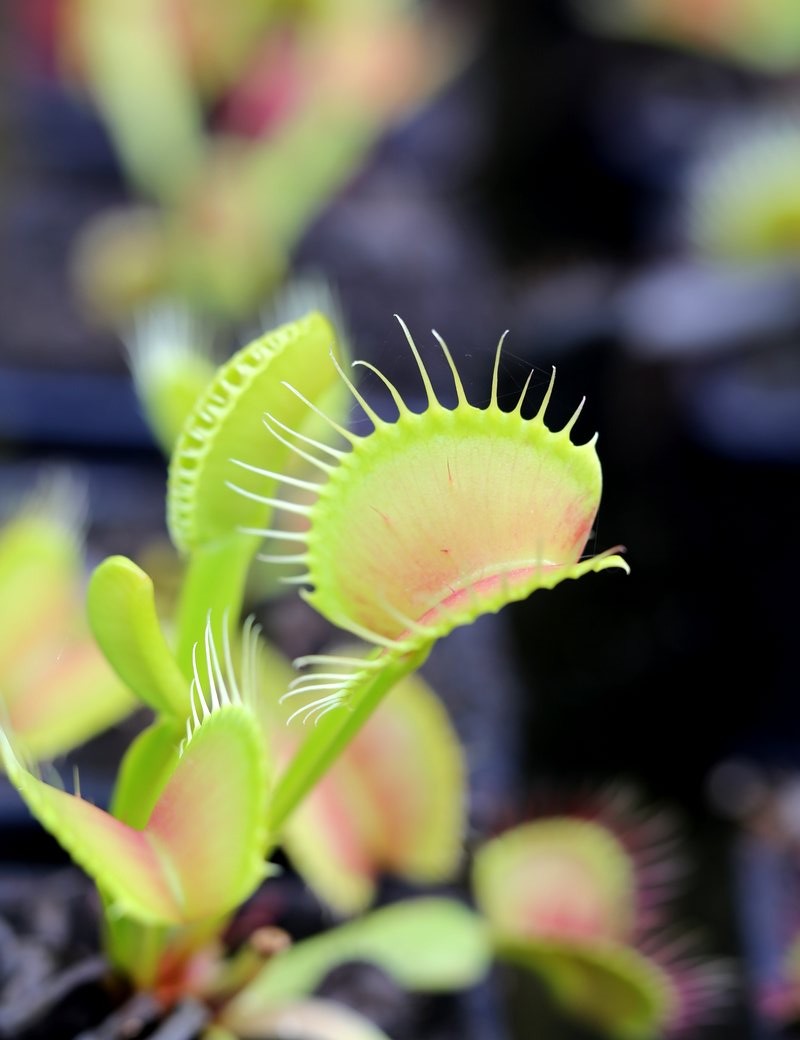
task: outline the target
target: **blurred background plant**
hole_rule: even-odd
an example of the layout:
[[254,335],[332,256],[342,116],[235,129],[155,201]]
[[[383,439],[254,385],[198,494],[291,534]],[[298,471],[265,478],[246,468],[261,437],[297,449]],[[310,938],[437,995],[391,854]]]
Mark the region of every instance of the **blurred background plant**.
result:
[[[510,965],[539,976],[554,1002],[567,1014],[588,1023],[603,1035],[624,1038],[692,1034],[720,1016],[735,980],[730,967],[698,955],[697,943],[676,932],[674,902],[682,867],[675,854],[681,843],[664,813],[635,811],[623,791],[586,804],[582,814],[542,816],[494,837],[475,853],[473,883],[478,904],[487,919],[498,956]],[[542,1018],[542,994],[535,988],[511,984],[506,978],[518,1031]]]
[[251,313],[286,276],[292,248],[334,191],[349,178],[382,128],[421,101],[452,74],[460,48],[439,20],[403,0],[334,3],[251,0],[235,6],[179,0],[134,0],[113,6],[94,0],[76,0],[63,6],[60,45],[70,76],[103,119],[127,179],[144,205],[102,215],[84,230],[76,247],[76,278],[84,297],[97,313],[119,318],[158,296],[170,295],[207,312],[236,318]]
[[800,30],[795,9],[789,0],[781,0],[768,4],[755,0],[674,0],[575,0],[576,11],[592,25],[603,31],[636,39],[654,40],[720,55],[767,72],[792,72],[800,59]]

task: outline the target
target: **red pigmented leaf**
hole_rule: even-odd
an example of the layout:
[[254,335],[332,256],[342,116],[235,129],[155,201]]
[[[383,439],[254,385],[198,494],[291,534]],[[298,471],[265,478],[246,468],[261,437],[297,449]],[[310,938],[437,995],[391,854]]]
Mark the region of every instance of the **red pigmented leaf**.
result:
[[267,768],[260,728],[249,703],[243,701],[234,682],[229,692],[220,676],[218,662],[210,656],[206,663],[209,677],[216,674],[217,682],[211,681],[208,699],[197,686],[184,750],[171,764],[146,824],[134,828],[78,797],[47,785],[24,766],[6,734],[0,732],[0,751],[10,778],[35,816],[56,837],[82,868],[94,878],[109,903],[120,913],[151,924],[179,924],[220,916],[244,901],[264,875]]
[[[392,697],[383,702],[287,824],[283,841],[298,869],[321,896],[342,912],[353,912],[366,906],[373,896],[376,880],[381,873],[391,873],[421,882],[441,881],[454,873],[459,863],[464,826],[463,762],[460,747],[442,705],[420,678],[406,678],[395,687]],[[297,741],[296,725],[277,731],[281,742]]]

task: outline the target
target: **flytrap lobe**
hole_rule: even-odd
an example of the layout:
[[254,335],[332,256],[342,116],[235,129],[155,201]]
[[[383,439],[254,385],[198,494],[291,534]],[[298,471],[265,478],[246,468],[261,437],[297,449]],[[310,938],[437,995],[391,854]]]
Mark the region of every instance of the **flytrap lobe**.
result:
[[[621,557],[608,553],[582,560],[601,497],[601,469],[593,440],[577,446],[569,438],[580,408],[562,430],[549,430],[544,417],[554,387],[552,378],[536,416],[525,419],[521,411],[532,373],[514,410],[504,411],[497,400],[502,338],[495,357],[490,403],[482,409],[469,402],[452,356],[443,340],[434,332],[455,384],[456,406],[449,408],[439,399],[412,337],[400,321],[423,382],[428,405],[422,413],[413,412],[387,377],[368,362],[359,362],[384,382],[399,412],[394,422],[381,419],[333,358],[332,363],[373,424],[372,432],[359,436],[330,419],[327,423],[343,442],[342,448],[310,439],[267,414],[263,421],[272,434],[316,469],[323,479],[301,485],[316,496],[312,505],[265,497],[264,501],[307,518],[307,531],[287,530],[287,553],[265,557],[270,562],[303,566],[301,573],[287,575],[286,582],[310,587],[301,594],[330,621],[380,647],[405,653],[427,646],[456,627],[563,580],[614,567],[628,569]],[[260,469],[241,459],[233,460],[251,475]],[[339,675],[315,676],[337,686]],[[326,696],[322,709],[334,703],[335,693]],[[286,388],[300,398],[300,392],[287,381]],[[263,477],[270,482],[274,475],[264,469]]]
[[124,916],[149,925],[181,925],[220,917],[245,901],[269,870],[264,861],[267,838],[264,822],[267,802],[268,770],[255,701],[254,666],[256,632],[245,629],[240,682],[236,679],[227,639],[220,653],[214,643],[209,621],[192,685],[191,713],[186,723],[186,737],[163,765],[160,789],[154,794],[152,807],[141,826],[135,826],[75,795],[49,785],[30,770],[8,734],[0,730],[0,762],[32,813],[94,880],[116,916]]
[[[662,853],[655,847],[641,864],[619,836],[599,821],[565,816],[534,820],[492,839],[476,852],[473,867],[474,896],[487,922],[498,956],[537,975],[564,1010],[613,1040],[641,1040],[697,1034],[698,1027],[713,1022],[727,1001],[733,979],[726,964],[703,957],[692,936],[669,937],[661,920],[646,912],[653,871]],[[661,875],[669,874],[671,865],[661,861]]]

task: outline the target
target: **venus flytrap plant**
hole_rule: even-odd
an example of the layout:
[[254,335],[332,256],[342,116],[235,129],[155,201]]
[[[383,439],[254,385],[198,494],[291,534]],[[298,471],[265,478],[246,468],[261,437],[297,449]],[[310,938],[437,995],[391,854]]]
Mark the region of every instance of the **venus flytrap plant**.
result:
[[657,895],[658,913],[653,915],[653,893],[648,891],[654,867],[652,855],[643,869],[620,838],[600,821],[570,817],[551,817],[521,825],[488,842],[474,857],[473,884],[477,902],[489,925],[498,957],[538,974],[564,1010],[618,1040],[651,1040],[692,1030],[716,1014],[730,985],[730,971],[718,964],[687,955],[686,943],[671,943],[663,937],[664,893]]
[[[369,659],[320,658],[307,662],[322,669],[298,680],[291,693],[300,700],[301,714],[314,716],[346,701],[349,711],[322,723],[281,774],[269,808],[270,830],[277,835],[293,809],[367,719],[385,692],[424,658],[436,638],[507,601],[593,569],[626,565],[612,555],[579,562],[599,501],[600,473],[593,443],[576,448],[568,438],[575,416],[563,431],[552,433],[542,421],[552,385],[535,419],[523,420],[520,405],[510,414],[497,404],[498,348],[489,408],[470,406],[447,348],[441,345],[455,378],[458,406],[451,411],[439,404],[410,335],[430,404],[423,415],[411,414],[393,387],[389,388],[400,412],[397,423],[383,423],[345,376],[344,381],[373,421],[376,430],[365,438],[353,435],[296,379],[303,344],[313,367],[326,332],[331,347],[332,331],[313,316],[265,337],[276,349],[264,351],[259,341],[225,365],[188,420],[171,466],[169,509],[173,538],[192,555],[186,599],[196,614],[213,606],[212,587],[222,583],[229,605],[235,605],[254,545],[236,539],[275,537],[291,546],[308,541],[309,552],[279,554],[279,562],[306,561],[316,589],[309,599],[331,619],[380,646]],[[330,478],[321,489],[302,478],[289,478],[320,495],[309,508],[273,495],[292,453]],[[284,462],[252,457],[264,405],[269,409],[264,421]],[[305,432],[304,417],[326,421],[352,451],[348,454]],[[273,525],[273,511],[282,508],[310,523],[308,535]],[[233,584],[218,549],[222,543],[240,556]],[[210,546],[209,557],[199,570],[207,575],[207,588],[192,587],[191,570]],[[422,588],[412,588],[412,603],[397,594],[407,571]],[[394,537],[386,534],[386,516],[398,508]],[[238,502],[223,496],[222,482],[240,492]],[[403,495],[411,489],[414,508],[404,510]],[[347,614],[349,600],[358,603],[360,615]],[[343,375],[335,357],[326,372]],[[381,568],[382,554],[396,563],[393,569]],[[192,626],[182,625],[184,645]],[[351,520],[356,537],[347,545]],[[406,539],[398,553],[397,531]],[[317,374],[327,394],[332,386]]]
[[[300,593],[330,621],[377,647],[366,660],[318,656],[300,662],[321,669],[301,679],[295,690],[308,696],[303,717],[318,723],[277,783],[270,805],[271,828],[276,832],[368,718],[388,690],[423,662],[436,640],[458,627],[542,588],[594,571],[628,566],[612,552],[581,559],[600,500],[601,476],[594,440],[576,447],[569,437],[581,408],[560,432],[548,429],[543,418],[553,389],[552,379],[537,415],[526,420],[521,412],[531,376],[514,410],[502,411],[497,397],[502,338],[495,357],[490,402],[484,409],[469,403],[450,352],[441,337],[436,337],[453,376],[457,406],[448,409],[438,398],[414,341],[403,327],[425,389],[428,407],[420,414],[412,412],[384,374],[363,361],[385,384],[399,412],[394,423],[382,420],[333,358],[331,362],[374,426],[370,433],[358,436],[331,418],[329,424],[342,440],[342,449],[308,439],[301,431],[271,416],[265,421],[274,438],[319,470],[316,501],[310,506],[285,505],[308,518],[308,533],[285,533],[289,551],[269,561],[303,567],[286,581],[313,588]],[[245,492],[273,507],[283,504],[272,497],[272,473],[261,472],[269,490]],[[313,413],[324,418],[324,412],[288,380],[286,389]],[[252,445],[236,461],[249,473],[259,476]]]
[[[123,332],[135,388],[144,416],[165,456],[169,459],[187,422],[197,427],[204,417],[194,410],[214,380],[217,370],[212,353],[214,329],[208,318],[201,320],[186,307],[175,300],[162,302],[135,314],[132,323]],[[337,350],[340,356],[349,356],[345,323],[337,297],[329,285],[322,279],[302,279],[289,284],[268,307],[263,319],[266,328],[288,325],[315,310],[328,315],[336,333]],[[256,568],[249,575],[249,600],[285,591],[276,575],[266,568]],[[336,380],[333,388],[324,394],[325,411],[344,423],[351,399],[343,385]],[[310,493],[296,481],[304,475],[303,468],[293,465],[287,476],[296,483],[284,485],[283,491],[301,500]],[[305,432],[324,440],[329,431],[326,425],[313,417],[304,423]],[[284,518],[275,517],[275,523],[282,523]],[[299,518],[288,516],[290,523]],[[245,352],[254,350],[252,344]]]
[[[348,955],[373,957],[399,979],[432,986],[474,981],[487,958],[486,927],[468,910],[433,899],[386,910],[261,963],[254,948],[228,956],[219,938],[230,915],[270,870],[264,861],[283,835],[313,883],[342,909],[364,904],[381,867],[434,879],[455,865],[461,821],[458,799],[460,764],[446,720],[421,687],[399,687],[394,702],[380,703],[453,628],[567,578],[626,564],[612,553],[581,559],[599,504],[601,481],[594,441],[576,447],[570,437],[578,412],[561,431],[551,431],[543,421],[553,382],[533,419],[522,417],[523,398],[507,413],[498,404],[500,345],[494,362],[490,403],[482,409],[469,403],[451,355],[439,339],[457,391],[455,408],[441,404],[412,338],[405,331],[428,397],[425,412],[415,414],[378,370],[399,411],[394,423],[382,420],[343,371],[332,327],[321,315],[313,314],[264,335],[221,367],[189,412],[169,466],[168,519],[174,541],[187,557],[187,576],[174,651],[156,615],[152,582],[132,561],[113,556],[98,567],[89,585],[88,612],[94,636],[119,678],[157,715],[123,759],[110,813],[41,781],[9,733],[0,740],[6,770],[32,811],[97,882],[106,907],[106,949],[117,968],[168,1003],[187,991],[207,1002],[214,1019],[206,1038],[267,1036],[294,1020],[299,1040],[380,1035],[363,1023],[319,1004],[296,1006],[319,978],[316,972]],[[247,571],[264,537],[290,549],[268,555],[302,571],[286,575],[329,620],[374,644],[366,656],[315,655],[298,662],[309,670],[262,695],[282,700],[291,728],[257,694],[258,632],[247,624],[240,641],[229,627],[240,615]],[[326,807],[350,814],[354,791],[364,813],[353,817],[349,849],[326,869],[310,865],[313,827],[325,848]],[[413,745],[420,776],[446,796],[428,799],[406,779],[388,750]],[[337,417],[343,384],[372,421],[372,432],[356,436]],[[379,820],[386,804],[401,812],[393,834]],[[283,527],[273,519],[276,509],[300,520],[300,529]],[[314,496],[307,505],[282,493],[286,486]],[[319,782],[341,754],[338,772]],[[316,724],[304,731],[297,716]]]
[[[421,677],[411,676],[401,680],[291,817],[285,826],[280,843],[307,884],[338,913],[351,914],[365,909],[373,900],[379,874],[386,872],[416,883],[436,883],[453,877],[460,863],[465,822],[464,764],[461,749],[443,705]],[[273,649],[265,646],[258,658],[264,664],[263,688],[288,690],[284,697],[266,703],[266,737],[278,774],[291,761],[304,735],[303,728],[288,721],[294,711],[292,695],[297,680],[288,663]]]
[[326,319],[317,313],[268,333],[233,356],[217,373],[193,408],[178,439],[170,465],[167,504],[168,527],[176,547],[187,556],[188,568],[178,620],[177,659],[187,675],[191,648],[209,610],[219,619],[227,609],[235,616],[241,609],[247,572],[273,512],[272,496],[281,480],[294,481],[289,450],[275,442],[256,488],[254,475],[243,467],[237,474],[238,495],[229,487],[233,469],[230,459],[242,455],[260,436],[264,411],[274,412],[279,423],[303,425],[306,410],[297,400],[282,392],[281,381],[293,377],[308,400],[324,402],[329,392],[336,392],[336,380],[327,363],[329,351],[336,348],[336,334]]
[[422,897],[387,906],[331,931],[297,944],[269,962],[259,973],[230,1003],[221,1016],[222,1023],[238,1030],[279,1001],[294,1000],[312,991],[332,965],[346,961],[367,961],[379,966],[406,989],[430,993],[442,990],[456,990],[472,984],[487,968],[486,926],[468,909],[451,900],[433,897]]
[[[388,870],[413,880],[434,882],[450,876],[458,865],[464,814],[463,765],[458,741],[438,700],[420,679],[406,678],[375,714],[287,825],[282,841],[298,870],[318,894],[341,912],[352,913],[370,903],[379,871]],[[142,825],[181,735],[184,718],[190,709],[185,682],[156,619],[152,583],[146,574],[124,557],[111,557],[94,572],[89,589],[89,610],[96,636],[119,675],[158,715],[158,721],[137,738],[123,761],[112,807],[116,816],[132,825]],[[269,759],[278,773],[291,759],[303,737],[303,728],[288,724],[295,673],[278,652],[259,639],[258,664],[262,690],[288,690],[289,697],[262,698],[259,716]],[[408,775],[407,764],[412,754],[416,765],[413,775]]]
[[82,545],[85,504],[81,488],[63,474],[47,478],[0,531],[0,720],[13,729],[26,754],[46,759],[71,749],[126,716],[134,708],[135,700],[115,676],[92,641],[82,609],[83,579]]
[[[111,918],[126,916],[149,925],[183,925],[224,915],[239,905],[265,876],[266,833],[264,823],[268,771],[251,678],[240,688],[233,671],[227,642],[222,663],[208,625],[204,641],[205,670],[208,677],[205,687],[197,672],[191,686],[191,713],[185,721],[185,739],[171,750],[170,761],[143,825],[133,826],[73,795],[45,784],[31,771],[7,734],[0,732],[0,745],[7,772],[36,817],[52,832],[76,860],[95,880],[108,905]],[[253,652],[245,642],[245,655]]]
[[[438,700],[420,679],[406,678],[370,720],[289,822],[281,840],[297,869],[320,896],[342,913],[364,909],[373,897],[377,874],[384,869],[413,880],[434,882],[451,876],[459,861],[464,812],[463,767],[458,741]],[[185,682],[160,629],[155,613],[152,584],[148,576],[129,560],[112,556],[96,570],[89,587],[89,608],[96,636],[120,676],[158,715],[158,721],[137,739],[123,761],[112,807],[115,815],[133,825],[141,825],[180,737],[183,718],[190,709]],[[260,711],[265,747],[277,773],[290,761],[303,736],[303,728],[288,724],[295,673],[278,652],[259,639],[258,661],[262,690],[288,691],[289,698],[263,698]],[[407,764],[412,754],[416,766],[413,775],[408,775]]]
[[125,337],[134,384],[148,423],[164,453],[170,456],[188,416],[202,393],[211,382],[216,370],[212,355],[212,335],[207,324],[196,318],[189,309],[174,303],[164,302],[136,315]]
[[[88,591],[88,613],[96,638],[116,672],[142,700],[156,712],[156,720],[135,739],[123,758],[112,798],[111,814],[125,825],[139,829],[145,827],[166,781],[174,767],[177,755],[190,735],[191,724],[202,707],[196,699],[196,691],[221,685],[220,676],[213,666],[214,639],[209,616],[201,642],[206,652],[198,657],[196,643],[191,652],[192,682],[185,678],[163,633],[156,612],[153,586],[149,577],[131,561],[123,557],[109,557],[93,572]],[[135,978],[144,965],[148,980],[173,943],[169,935],[155,933],[149,924],[126,919],[119,923],[109,921],[107,946],[115,964]],[[255,722],[265,773],[262,781],[265,788],[271,767],[261,728],[261,712],[254,698],[250,697],[247,704]],[[257,636],[249,625],[245,630],[247,672],[241,681],[244,689],[254,689],[252,657],[257,647]],[[226,670],[237,690],[231,655],[227,623],[221,625]],[[200,944],[208,937],[202,928],[198,937]],[[189,937],[189,951],[195,946],[195,937]],[[266,852],[266,841],[262,842],[262,859]],[[264,826],[264,817],[259,818],[259,828]],[[213,923],[212,936],[220,927]]]
[[177,726],[189,713],[190,703],[187,681],[176,660],[164,634],[157,614],[153,584],[149,576],[130,560],[121,556],[112,556],[102,562],[92,574],[87,591],[87,613],[95,639],[118,676],[142,701],[161,716],[171,718]]
[[[0,731],[0,752],[9,776],[34,814],[96,881],[106,909],[106,947],[114,965],[140,988],[150,990],[165,1007],[190,994],[208,1004],[210,1025],[203,1035],[208,1040],[290,1035],[300,1040],[386,1040],[383,1033],[357,1014],[325,1001],[306,999],[328,970],[345,961],[366,957],[406,986],[434,990],[472,984],[486,971],[488,952],[484,926],[470,910],[440,898],[418,899],[381,911],[292,948],[259,952],[258,938],[231,955],[219,940],[228,918],[270,870],[263,857],[268,843],[265,822],[271,765],[262,735],[263,718],[257,693],[258,630],[251,623],[244,627],[240,665],[235,667],[229,639],[217,650],[209,623],[194,654],[195,664],[183,741],[174,744],[174,727],[149,729],[150,743],[137,742],[123,767],[112,814],[37,778],[7,733]],[[144,790],[135,782],[152,770],[152,735],[167,733],[166,756]]]
[[[124,759],[112,806],[113,813],[129,825],[142,827],[173,756],[188,705],[182,668],[169,647],[156,615],[152,582],[135,564],[121,557],[111,557],[96,570],[89,587],[89,613],[96,637],[121,678],[157,712],[157,721],[137,739]],[[397,802],[406,806],[405,832],[409,848],[379,851],[375,846],[361,848],[364,859],[360,873],[333,855],[327,869],[318,871],[308,849],[309,824],[299,820],[289,841],[296,858],[305,865],[305,872],[336,905],[351,910],[366,904],[373,885],[372,877],[380,866],[435,880],[456,867],[462,813],[457,746],[444,717],[424,691],[410,691],[383,725],[378,719],[377,734],[383,733],[381,761],[383,780],[374,786],[368,763],[359,767],[359,779],[386,792],[391,776],[401,776],[400,762],[386,742],[387,728],[404,731],[424,720],[423,745],[431,750],[421,759],[437,777],[449,772],[451,779],[434,800],[417,799],[413,786]],[[260,340],[228,363],[188,416],[182,442],[191,444],[200,420],[208,423],[208,442],[215,444],[192,475],[197,494],[186,498],[186,512],[193,520],[185,529],[216,532],[215,523],[234,544],[240,533],[229,530],[231,521],[216,502],[207,503],[215,461],[220,457],[219,444],[245,435],[253,416],[245,395],[236,399],[230,410],[209,417],[205,404],[229,367],[256,359],[261,365],[260,378],[280,354],[279,349],[263,359]],[[121,930],[123,936],[116,960],[124,960],[145,941],[135,925],[126,924]],[[326,408],[342,409],[342,396],[338,377],[333,388],[326,388]],[[282,738],[267,742],[284,750],[294,743],[281,721],[271,729]],[[340,812],[353,806],[353,792],[343,798],[334,785],[334,801]],[[252,521],[254,506],[249,498],[239,519]],[[263,518],[269,517],[271,504],[259,502],[255,505]],[[178,444],[179,466],[186,468],[187,449]],[[301,337],[308,320],[287,328]],[[357,849],[360,825],[356,814],[352,835]],[[325,822],[314,811],[313,803],[309,810],[311,823]],[[369,753],[369,733],[361,747],[361,757]],[[414,818],[407,817],[411,806],[416,806]],[[277,681],[283,686],[290,684],[284,677]],[[234,509],[241,500],[233,496]],[[190,569],[195,555],[190,552]]]
[[[102,0],[77,0],[67,5],[61,25],[70,68],[90,94],[107,127],[129,180],[150,205],[99,217],[80,241],[77,277],[89,302],[104,314],[120,316],[155,295],[181,296],[202,308],[235,318],[251,312],[285,277],[289,256],[309,223],[358,166],[382,130],[445,83],[463,62],[466,46],[455,26],[410,0],[373,0],[368,4],[325,0],[321,4],[242,1],[235,6],[168,0],[119,0],[113,10]],[[214,132],[203,126],[208,105],[214,103]]]

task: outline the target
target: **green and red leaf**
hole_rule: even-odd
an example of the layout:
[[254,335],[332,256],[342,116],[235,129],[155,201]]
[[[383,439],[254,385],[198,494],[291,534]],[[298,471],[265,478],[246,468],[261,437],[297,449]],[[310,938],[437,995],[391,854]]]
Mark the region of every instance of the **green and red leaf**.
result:
[[151,924],[182,924],[220,916],[240,905],[265,875],[267,766],[260,726],[249,703],[240,695],[234,678],[229,676],[230,691],[222,676],[214,648],[207,650],[208,694],[195,685],[192,718],[188,721],[185,745],[164,768],[164,783],[143,826],[134,827],[74,795],[47,785],[26,768],[7,735],[0,731],[0,751],[10,778],[35,816],[58,839],[76,862],[94,878],[109,904],[117,913]]
[[[609,568],[629,569],[619,556],[608,553],[582,560],[600,500],[601,476],[594,440],[577,447],[569,438],[578,413],[559,431],[550,430],[543,420],[553,383],[534,419],[522,417],[523,393],[514,411],[501,410],[497,394],[500,347],[496,357],[490,404],[482,409],[469,404],[448,347],[438,339],[455,383],[457,406],[447,409],[438,397],[409,333],[408,342],[419,366],[428,402],[424,413],[413,413],[387,378],[375,368],[396,403],[399,417],[392,423],[382,419],[339,368],[341,376],[374,426],[370,434],[356,435],[331,418],[328,426],[342,438],[342,449],[313,442],[274,417],[266,422],[274,437],[328,475],[312,505],[298,509],[309,522],[306,535],[293,532],[291,541],[303,545],[270,560],[301,569],[284,580],[307,587],[304,597],[333,623],[377,645],[382,651],[332,681],[306,706],[305,715],[320,722],[277,784],[269,821],[277,831],[398,680],[420,665],[437,639],[485,614],[566,579]],[[257,477],[250,443],[238,461]],[[350,718],[331,720],[323,717],[346,703]],[[288,383],[288,388],[318,416],[324,412]]]
[[[350,913],[364,908],[371,901],[379,874],[391,873],[419,882],[441,881],[454,874],[460,859],[465,822],[464,767],[459,743],[441,703],[421,679],[409,676],[396,686],[391,697],[382,703],[289,821],[282,842],[306,881],[338,911]],[[276,738],[288,748],[297,741],[297,725],[276,728]]]
[[636,888],[634,866],[624,848],[609,830],[598,823],[566,817],[554,817],[519,826],[486,843],[475,855],[473,878],[476,898],[499,943],[551,940],[580,943],[624,941],[632,936],[636,904]]
[[0,694],[6,721],[27,753],[36,758],[51,757],[68,750],[122,719],[136,704],[126,687],[116,678],[90,636],[83,608],[83,570],[81,528],[82,498],[76,486],[64,476],[49,479],[0,533]]

